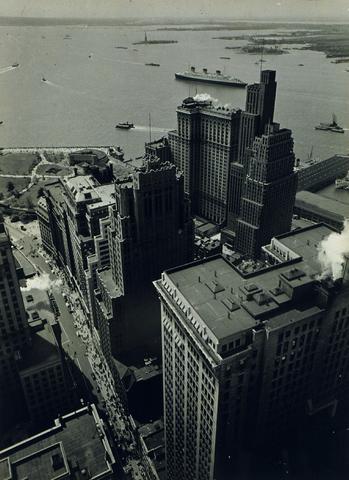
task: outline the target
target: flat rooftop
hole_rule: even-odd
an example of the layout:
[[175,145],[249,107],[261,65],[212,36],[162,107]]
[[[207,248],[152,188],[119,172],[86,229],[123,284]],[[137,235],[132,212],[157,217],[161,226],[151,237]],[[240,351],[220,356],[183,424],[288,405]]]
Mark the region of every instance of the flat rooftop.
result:
[[88,210],[92,210],[111,205],[115,203],[115,187],[114,183],[110,183],[112,184],[107,184],[98,186],[94,188],[94,193],[98,196],[99,200],[97,203],[95,203],[88,205]]
[[61,361],[56,338],[52,325],[56,323],[46,290],[42,290],[38,288],[22,289],[21,290],[25,308],[29,316],[28,321],[32,331],[32,344],[22,350],[22,358],[19,363],[19,368],[23,374],[27,369],[38,368],[46,365],[48,366]]
[[63,476],[63,478],[105,478],[103,474],[110,472],[115,460],[96,409],[93,405],[69,414],[57,420],[55,426],[8,448],[0,452],[0,478],[5,480],[53,480]]
[[23,270],[24,278],[28,278],[33,276],[36,274],[36,270],[33,265],[26,257],[21,251],[16,248],[15,247],[12,251],[14,257],[16,261]]
[[349,205],[333,199],[325,197],[321,195],[307,191],[298,192],[296,196],[295,207],[303,208],[308,210],[313,213],[327,217],[336,221],[340,221],[344,219],[349,217]]
[[106,268],[108,269],[101,270],[97,273],[100,279],[104,286],[104,287],[112,298],[121,296],[123,294],[122,293],[114,281],[112,277],[112,272],[110,268]]
[[[260,319],[269,319],[278,317],[284,305],[289,302],[290,298],[285,292],[278,289],[280,278],[293,288],[310,285],[322,270],[317,258],[317,246],[321,240],[334,231],[323,224],[316,224],[305,228],[296,230],[277,238],[278,241],[296,253],[298,257],[291,261],[280,264],[244,275],[222,257],[216,257],[170,270],[165,273],[176,289],[184,298],[218,340],[252,328],[260,323]],[[288,308],[298,309],[293,305]]]

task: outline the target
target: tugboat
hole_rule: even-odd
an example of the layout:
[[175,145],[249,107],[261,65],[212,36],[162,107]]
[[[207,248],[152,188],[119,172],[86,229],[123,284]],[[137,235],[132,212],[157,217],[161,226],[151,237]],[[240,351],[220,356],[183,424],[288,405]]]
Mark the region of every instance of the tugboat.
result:
[[340,126],[338,125],[337,120],[335,114],[333,114],[332,117],[332,122],[328,124],[326,123],[321,123],[314,128],[317,130],[321,130],[330,131],[338,133],[344,133],[344,129]]
[[119,123],[114,127],[117,128],[122,129],[126,129],[128,130],[132,128],[136,128],[135,127],[133,123],[125,122],[121,122]]

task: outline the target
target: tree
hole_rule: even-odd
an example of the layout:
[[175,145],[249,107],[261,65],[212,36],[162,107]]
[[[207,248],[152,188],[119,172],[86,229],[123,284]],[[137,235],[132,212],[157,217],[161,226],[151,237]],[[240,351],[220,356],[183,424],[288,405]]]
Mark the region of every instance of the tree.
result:
[[38,189],[37,196],[37,198],[43,197],[44,195],[45,190],[43,189],[45,188],[41,187]]
[[28,209],[32,209],[34,208],[34,204],[31,198],[29,197],[27,197],[26,201],[26,205]]
[[10,193],[11,192],[15,189],[15,186],[13,182],[11,181],[10,180],[7,184],[7,189]]

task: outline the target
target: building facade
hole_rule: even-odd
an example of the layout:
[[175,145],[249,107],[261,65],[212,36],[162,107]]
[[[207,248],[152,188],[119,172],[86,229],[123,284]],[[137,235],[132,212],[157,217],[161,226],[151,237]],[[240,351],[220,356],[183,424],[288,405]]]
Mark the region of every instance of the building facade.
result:
[[228,202],[227,225],[228,229],[234,229],[236,224],[236,220],[240,212],[240,205],[244,181],[249,169],[249,160],[251,153],[251,148],[255,138],[264,133],[266,125],[273,122],[275,104],[276,90],[277,85],[275,80],[276,72],[269,70],[261,71],[259,83],[252,84],[247,86],[245,110],[241,114],[238,148],[238,157],[233,163],[230,172],[229,202]]
[[6,420],[10,420],[13,413],[20,404],[21,388],[18,371],[18,364],[21,358],[21,351],[25,348],[31,345],[31,340],[28,322],[23,302],[18,280],[16,266],[9,237],[1,219],[0,224],[0,415],[1,419],[0,432],[6,425]]
[[168,134],[172,160],[179,171],[183,172],[185,192],[190,196],[192,207],[192,213],[219,224],[223,224],[226,220],[230,169],[232,163],[237,160],[240,117],[240,111],[225,107],[216,107],[211,100],[187,97],[177,109],[177,116],[178,126],[177,130]]
[[111,360],[114,355],[118,358],[131,350],[159,353],[160,347],[160,315],[151,282],[159,276],[165,265],[183,264],[193,259],[194,228],[190,213],[189,203],[184,194],[183,176],[177,174],[175,166],[168,162],[163,162],[157,158],[146,157],[142,167],[136,169],[128,180],[115,182],[115,204],[110,210],[110,224],[107,228],[109,249],[110,265],[96,271],[97,287],[95,294],[96,316],[102,350],[106,358]]
[[293,141],[290,130],[280,129],[278,124],[272,123],[267,126],[264,134],[254,140],[249,161],[249,169],[245,179],[241,200],[240,213],[237,225],[235,244],[237,250],[253,258],[258,257],[262,246],[270,242],[271,238],[286,232],[290,230],[297,186],[297,175],[294,171],[294,164]]
[[236,468],[237,452],[244,447],[273,446],[310,416],[323,413],[334,414],[338,403],[347,401],[349,381],[347,365],[349,357],[349,335],[348,270],[341,281],[318,280],[321,267],[317,261],[316,245],[333,231],[323,225],[316,225],[278,237],[267,249],[276,262],[273,266],[245,276],[222,257],[201,261],[165,272],[155,284],[161,301],[162,325],[164,411],[167,479],[227,480],[232,478],[232,470]]

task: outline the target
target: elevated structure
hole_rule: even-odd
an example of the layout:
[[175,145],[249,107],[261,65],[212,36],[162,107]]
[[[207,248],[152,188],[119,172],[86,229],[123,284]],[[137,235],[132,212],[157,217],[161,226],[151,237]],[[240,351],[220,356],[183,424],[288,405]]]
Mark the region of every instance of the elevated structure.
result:
[[165,162],[153,157],[145,157],[142,167],[135,169],[132,175],[124,181],[117,181],[115,187],[115,204],[110,210],[110,224],[107,228],[109,249],[110,265],[97,271],[97,288],[95,292],[97,323],[102,349],[108,361],[112,362],[113,355],[117,358],[131,351],[139,356],[142,351],[159,353],[160,345],[160,318],[157,302],[150,282],[157,278],[166,266],[173,266],[193,260],[193,223],[190,216],[189,203],[184,196],[183,176],[177,174],[175,166],[169,162]]
[[293,141],[290,130],[280,129],[278,124],[273,123],[267,126],[264,134],[254,140],[249,161],[249,168],[245,180],[242,193],[239,219],[237,223],[237,232],[235,244],[236,249],[250,257],[255,258],[259,256],[261,247],[270,242],[271,238],[290,231],[297,184],[297,178],[294,167]]
[[240,204],[243,186],[245,178],[249,170],[249,160],[251,152],[250,150],[256,137],[264,133],[267,125],[273,122],[277,84],[275,80],[276,72],[271,70],[261,71],[260,82],[248,85],[247,89],[245,110],[241,114],[238,154],[231,167],[229,183],[229,197],[227,217],[228,229],[234,229],[236,220],[240,212]]
[[177,130],[168,134],[172,160],[179,171],[183,172],[185,191],[190,197],[192,205],[192,213],[203,217],[218,224],[223,224],[226,220],[226,214],[228,199],[228,183],[231,163],[237,160],[240,117],[240,111],[227,107],[215,106],[211,100],[202,99],[198,94],[197,98],[187,97],[177,109],[177,117],[178,125]]
[[15,260],[12,252],[10,240],[1,218],[0,221],[0,416],[1,420],[0,425],[0,433],[7,425],[11,420],[14,414],[20,411],[22,396],[21,387],[18,372],[18,363],[21,358],[21,351],[25,348],[31,346],[31,340],[30,333],[18,280]]
[[345,404],[349,380],[347,351],[345,346],[349,340],[348,280],[345,275],[343,280],[335,283],[329,279],[322,281],[317,280],[322,269],[318,261],[317,245],[333,231],[324,225],[316,225],[278,237],[265,249],[274,260],[274,266],[244,275],[221,256],[164,272],[160,280],[155,283],[161,301],[164,384],[164,409],[167,480],[182,478],[200,480],[229,479],[241,446],[273,445],[305,420],[307,416],[326,411],[333,415],[339,400]]

